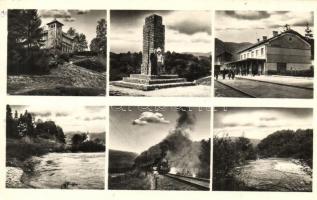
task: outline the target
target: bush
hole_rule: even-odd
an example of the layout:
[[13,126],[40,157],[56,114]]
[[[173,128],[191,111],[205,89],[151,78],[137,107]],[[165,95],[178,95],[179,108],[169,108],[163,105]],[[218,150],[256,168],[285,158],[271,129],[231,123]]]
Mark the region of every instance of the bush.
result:
[[74,63],[75,64],[81,67],[91,70],[99,72],[105,72],[106,70],[106,63],[105,65],[103,60],[103,62],[98,58],[87,58],[87,59]]
[[71,56],[70,53],[63,53],[58,57],[65,62],[69,62]]
[[26,51],[22,50],[18,51],[20,52],[16,51],[16,52],[12,57],[11,55],[9,59],[8,57],[8,74],[12,75],[21,74],[48,74],[50,70],[49,63],[49,54],[44,50],[34,50],[30,53],[26,53]]
[[241,137],[236,139],[232,139],[228,137],[221,137],[223,138],[214,137],[213,140],[213,190],[230,190],[234,187],[242,187],[238,181],[237,181],[232,173],[235,167],[245,164],[247,160],[251,160],[256,158],[256,153],[249,139]]

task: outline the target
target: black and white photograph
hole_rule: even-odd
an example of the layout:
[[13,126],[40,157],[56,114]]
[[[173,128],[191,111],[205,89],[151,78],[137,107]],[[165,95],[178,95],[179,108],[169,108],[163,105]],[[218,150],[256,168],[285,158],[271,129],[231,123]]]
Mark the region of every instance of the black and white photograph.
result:
[[106,126],[105,107],[101,106],[69,106],[65,107],[57,105],[53,106],[19,105],[7,105],[6,110],[6,188],[13,188],[42,189],[91,189],[100,190],[105,188],[104,184],[105,174],[105,134]]
[[214,89],[215,97],[257,98],[286,98],[309,99],[313,99],[314,55],[314,25],[313,20],[314,16],[312,11],[269,11],[245,10],[241,11],[227,10],[227,11],[215,11],[215,57],[214,72],[215,80]]
[[110,50],[110,96],[127,96],[184,97],[207,97],[211,96],[211,53],[212,47],[211,40],[211,11],[146,10],[110,10],[111,41]]
[[108,189],[115,190],[209,190],[210,178],[210,108],[202,107],[172,107],[132,106],[116,106],[110,108],[109,168],[108,171]]
[[214,191],[268,191],[291,192],[312,192],[313,162],[313,109],[309,108],[279,108],[219,107],[215,107],[214,112],[213,156],[213,171],[212,186]]
[[10,95],[35,95],[58,96],[105,96],[106,92],[106,75],[107,33],[107,10],[47,10],[25,9],[8,9],[7,78],[7,93]]

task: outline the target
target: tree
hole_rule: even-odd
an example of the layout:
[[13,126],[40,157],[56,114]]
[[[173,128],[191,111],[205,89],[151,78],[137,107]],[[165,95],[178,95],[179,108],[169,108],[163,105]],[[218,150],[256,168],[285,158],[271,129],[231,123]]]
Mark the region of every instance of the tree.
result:
[[73,135],[71,139],[73,148],[76,148],[83,142],[87,139],[87,134],[83,133],[81,134],[77,134],[77,133]]
[[74,28],[70,27],[67,32],[67,34],[71,36],[75,36],[76,30]]
[[81,33],[80,35],[79,33],[78,40],[79,51],[83,51],[88,48],[86,37],[85,35]]
[[70,27],[67,32],[67,34],[73,37],[74,43],[74,50],[78,52],[84,51],[84,50],[88,48],[86,37],[83,33],[78,33],[75,28]]
[[44,122],[38,122],[36,126],[36,128],[37,136],[40,137],[47,139],[54,139],[60,142],[65,143],[65,136],[63,130],[60,126],[56,125],[54,121],[46,121]]
[[8,11],[8,73],[25,73],[36,72],[41,73],[47,71],[47,56],[43,56],[40,48],[44,45],[43,36],[43,30],[41,27],[41,20],[36,10],[32,9],[18,10],[13,9]]
[[93,39],[92,40],[90,44],[90,50],[99,54],[106,56],[107,48],[107,41],[106,37],[107,31],[107,24],[105,19],[101,19],[97,22],[96,31],[96,37]]

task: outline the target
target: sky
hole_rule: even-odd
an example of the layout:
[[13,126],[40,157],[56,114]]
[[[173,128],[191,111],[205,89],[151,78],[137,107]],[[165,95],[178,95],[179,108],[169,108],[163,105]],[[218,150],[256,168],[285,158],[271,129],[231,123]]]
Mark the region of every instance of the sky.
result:
[[67,31],[70,27],[75,28],[77,32],[85,34],[86,36],[88,47],[89,48],[90,43],[93,38],[96,37],[96,31],[97,21],[98,21],[103,18],[106,20],[107,16],[106,10],[38,10],[39,15],[41,16],[42,24],[47,30],[47,28],[46,24],[50,22],[55,18],[59,21],[64,24],[63,29],[64,32],[68,32]]
[[28,106],[20,105],[10,105],[12,109],[12,113],[14,114],[16,109],[20,115],[21,112],[23,114],[26,110],[31,113],[35,116],[35,123],[39,119],[45,121],[52,120],[63,129],[64,133],[71,132],[78,132],[76,131],[85,132],[96,133],[105,132],[105,127],[106,121],[105,117],[106,113],[105,112],[105,108],[101,106],[69,106],[65,107],[58,105],[47,107],[40,106],[26,105]]
[[163,25],[165,25],[165,47],[166,51],[185,52],[194,52],[207,53],[211,52],[211,13],[208,11],[180,11],[158,10],[153,11],[137,10],[112,10],[110,15],[111,27],[111,51],[116,53],[137,52],[142,51],[142,37],[145,18],[150,15],[155,14],[162,16],[163,21]]
[[290,28],[304,35],[307,22],[313,31],[313,12],[275,11],[216,11],[215,20],[215,36],[223,41],[228,42],[238,42],[236,43],[245,42],[256,43],[259,37],[262,41],[262,36],[272,37],[273,30],[280,32],[284,30],[283,27],[286,24],[290,25]]
[[[110,149],[112,149],[140,153],[163,140],[176,125],[176,121],[179,116],[175,107],[156,107],[161,109],[155,110],[155,107],[110,107]],[[196,118],[192,131],[189,132],[190,140],[197,141],[210,138],[210,109],[206,108],[191,108],[192,112]]]
[[215,108],[214,115],[214,134],[221,138],[227,134],[231,137],[239,137],[243,136],[252,139],[262,139],[269,135],[278,130],[287,129],[295,130],[300,129],[304,129],[313,128],[313,110],[308,108],[241,108],[227,107],[226,109],[222,108]]

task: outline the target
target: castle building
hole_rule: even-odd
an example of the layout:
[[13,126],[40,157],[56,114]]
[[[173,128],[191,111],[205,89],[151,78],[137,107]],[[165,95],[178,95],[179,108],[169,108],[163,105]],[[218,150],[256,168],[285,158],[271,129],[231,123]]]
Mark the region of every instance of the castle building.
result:
[[301,71],[310,70],[312,66],[311,44],[306,40],[304,36],[293,30],[289,29],[289,30],[279,33],[277,31],[273,31],[273,35],[270,39],[263,35],[263,39],[258,41],[257,43],[238,52],[238,59],[234,61],[226,63],[226,67],[235,69],[238,73],[243,72],[246,74],[252,74],[257,75],[274,73],[281,74],[292,71]]
[[143,50],[142,59],[141,74],[150,75],[153,73],[151,69],[152,69],[151,64],[151,54],[155,53],[155,49],[160,48],[163,55],[165,47],[165,27],[162,23],[162,17],[158,15],[154,14],[145,18],[145,23],[143,26]]
[[66,33],[62,31],[63,24],[57,20],[55,18],[54,20],[48,23],[47,22],[48,30],[44,31],[43,35],[43,39],[45,42],[45,47],[43,48],[47,48],[47,49],[56,47],[62,50],[63,53],[70,53],[74,51],[74,38]]

